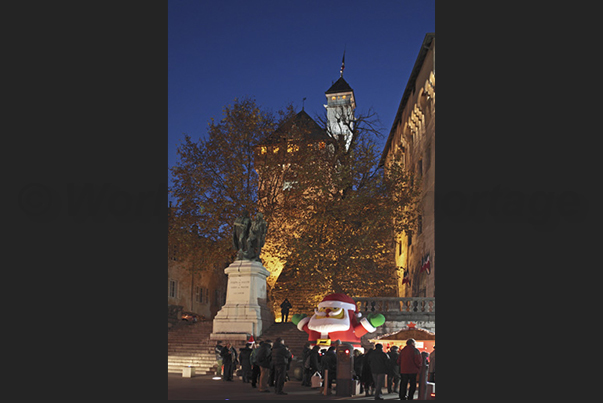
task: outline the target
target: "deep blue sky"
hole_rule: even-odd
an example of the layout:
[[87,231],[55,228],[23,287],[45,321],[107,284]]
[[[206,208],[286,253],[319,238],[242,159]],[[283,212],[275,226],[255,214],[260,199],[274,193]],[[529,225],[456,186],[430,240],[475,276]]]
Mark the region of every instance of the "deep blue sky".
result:
[[411,71],[426,33],[435,31],[435,0],[378,0],[370,2],[355,0],[336,1],[324,0],[291,1],[287,0],[224,0],[220,1],[168,0],[168,167],[176,165],[178,145],[185,133],[195,139],[206,136],[209,118],[221,119],[223,107],[244,96],[253,96],[261,107],[275,112],[291,103],[300,111],[305,96],[305,109],[312,117],[323,114],[326,99],[324,93],[339,76],[344,46],[346,50],[344,78],[354,90],[358,112],[366,113],[371,106],[379,116],[387,137]]

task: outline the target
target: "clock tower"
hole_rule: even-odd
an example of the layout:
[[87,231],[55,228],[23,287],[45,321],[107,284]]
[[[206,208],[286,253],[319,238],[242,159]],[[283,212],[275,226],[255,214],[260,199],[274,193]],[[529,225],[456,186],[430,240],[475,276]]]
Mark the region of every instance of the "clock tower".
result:
[[327,104],[323,106],[327,109],[327,123],[330,134],[341,143],[345,144],[345,151],[348,151],[352,140],[352,135],[354,127],[354,111],[356,107],[353,89],[349,85],[343,78],[345,51],[340,73],[340,77],[325,93],[327,100]]

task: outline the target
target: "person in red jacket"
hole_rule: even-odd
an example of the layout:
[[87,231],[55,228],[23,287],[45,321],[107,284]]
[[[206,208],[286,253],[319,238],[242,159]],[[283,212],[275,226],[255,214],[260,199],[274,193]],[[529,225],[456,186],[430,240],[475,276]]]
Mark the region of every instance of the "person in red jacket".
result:
[[[414,394],[416,390],[417,376],[421,369],[422,363],[421,355],[418,349],[415,348],[415,339],[408,339],[406,342],[406,346],[400,351],[397,362],[400,367],[400,373],[401,379],[399,391],[399,396],[400,400],[413,400]],[[408,391],[408,397],[406,396],[407,388],[409,381],[410,383],[410,387]]]

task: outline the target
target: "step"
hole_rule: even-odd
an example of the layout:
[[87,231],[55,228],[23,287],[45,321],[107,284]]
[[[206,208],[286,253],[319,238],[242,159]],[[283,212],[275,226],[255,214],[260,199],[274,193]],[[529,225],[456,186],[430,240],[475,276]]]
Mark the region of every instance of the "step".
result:
[[[215,369],[213,368],[199,367],[195,366],[195,374],[198,375],[214,375],[215,373]],[[183,366],[168,366],[168,373],[177,373],[182,374]]]
[[170,361],[169,363],[168,361],[168,366],[175,367],[184,367],[191,366],[203,368],[211,368],[217,365],[218,364],[214,361],[213,363],[197,362],[174,361]]
[[168,362],[193,362],[191,361],[198,362],[202,362],[210,364],[211,363],[216,363],[216,361],[215,357],[211,358],[212,357],[201,357],[179,356],[168,356],[167,359]]
[[186,360],[168,360],[168,365],[192,366],[196,366],[211,367],[217,364],[215,360],[211,361]]
[[201,362],[201,361],[209,363],[210,362],[214,362],[215,364],[216,360],[215,357],[203,357],[191,356],[175,355],[171,355],[167,357],[168,361],[197,361]]
[[168,365],[173,365],[190,366],[188,365],[196,366],[211,367],[217,364],[215,359],[213,360],[200,360],[180,359],[169,359],[168,361]]

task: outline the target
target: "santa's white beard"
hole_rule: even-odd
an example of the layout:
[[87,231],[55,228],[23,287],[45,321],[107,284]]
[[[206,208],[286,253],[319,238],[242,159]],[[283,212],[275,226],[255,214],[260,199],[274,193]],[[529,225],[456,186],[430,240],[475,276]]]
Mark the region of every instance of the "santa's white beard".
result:
[[331,318],[317,319],[316,314],[311,317],[308,323],[308,329],[325,334],[333,332],[344,331],[348,330],[350,327],[350,321],[349,316],[347,311],[346,311],[343,318],[339,319],[335,318]]

